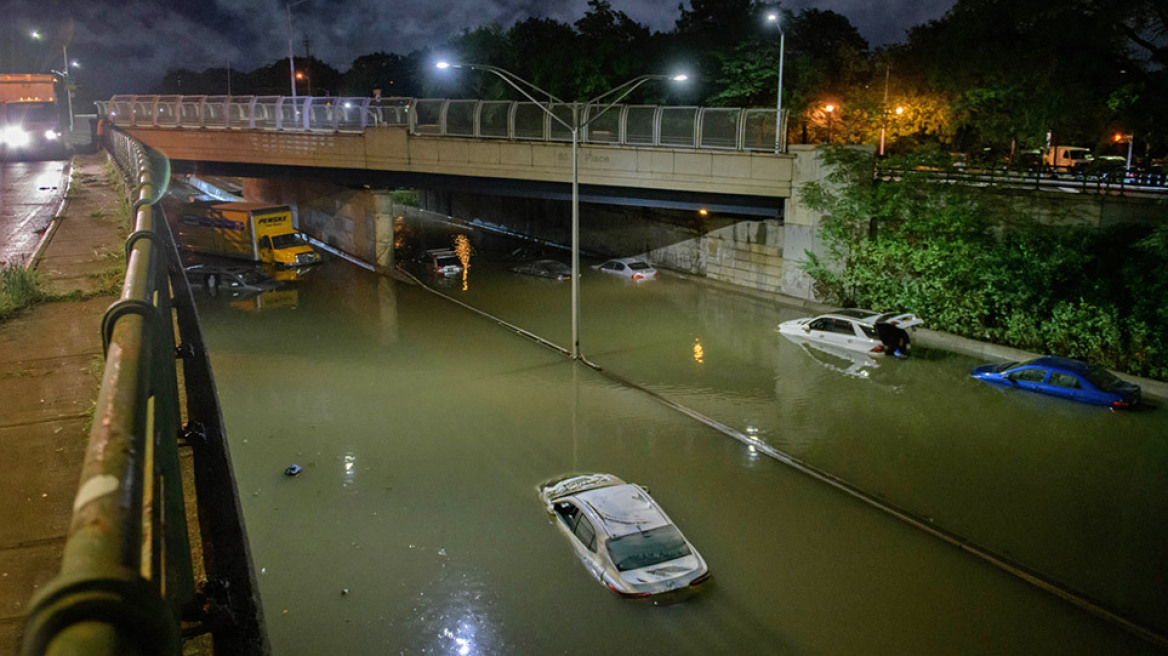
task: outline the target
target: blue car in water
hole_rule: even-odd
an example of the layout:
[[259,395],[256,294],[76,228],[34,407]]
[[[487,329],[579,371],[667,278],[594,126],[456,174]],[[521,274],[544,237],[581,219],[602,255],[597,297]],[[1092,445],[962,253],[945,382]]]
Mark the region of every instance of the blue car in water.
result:
[[976,379],[996,386],[1030,391],[1093,405],[1106,406],[1115,409],[1129,408],[1139,404],[1141,393],[1139,386],[1122,380],[1104,368],[1081,360],[1054,356],[1046,356],[1027,361],[987,365],[975,368],[971,374]]

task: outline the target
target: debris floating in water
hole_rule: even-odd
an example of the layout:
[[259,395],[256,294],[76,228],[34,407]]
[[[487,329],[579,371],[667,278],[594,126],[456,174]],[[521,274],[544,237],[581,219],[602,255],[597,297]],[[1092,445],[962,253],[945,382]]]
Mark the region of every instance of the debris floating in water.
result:
[[296,476],[302,471],[302,467],[294,463],[289,466],[284,470],[284,474],[288,476]]

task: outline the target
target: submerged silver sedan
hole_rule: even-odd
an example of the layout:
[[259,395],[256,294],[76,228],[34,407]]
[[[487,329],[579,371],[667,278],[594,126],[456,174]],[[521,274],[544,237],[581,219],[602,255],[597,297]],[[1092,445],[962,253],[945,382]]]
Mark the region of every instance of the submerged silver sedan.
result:
[[706,563],[645,489],[610,474],[598,473],[572,476],[540,485],[539,492],[553,523],[567,536],[577,555],[593,576],[614,592],[626,597],[646,597],[656,594],[688,590],[700,585],[711,577]]

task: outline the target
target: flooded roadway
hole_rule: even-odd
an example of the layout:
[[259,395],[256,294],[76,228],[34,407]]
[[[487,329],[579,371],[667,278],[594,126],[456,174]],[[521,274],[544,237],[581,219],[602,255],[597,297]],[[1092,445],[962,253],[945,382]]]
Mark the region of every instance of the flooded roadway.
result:
[[[201,302],[274,653],[539,654],[623,653],[850,654],[1043,654],[1158,653],[1154,646],[660,404],[420,288],[380,278],[334,259],[300,283],[292,303]],[[646,284],[628,284],[590,271],[582,279],[582,351],[595,363],[833,474],[1148,624],[1165,623],[1168,588],[1161,547],[1168,536],[1166,411],[1117,413],[1001,393],[967,377],[975,359],[919,350],[915,358],[858,370],[855,362],[804,349],[775,333],[776,323],[802,313],[671,276]],[[619,599],[591,578],[544,512],[534,490],[540,481],[572,471],[604,471],[646,485],[710,564],[715,579],[698,597],[662,607]],[[567,283],[518,276],[477,255],[466,277],[432,281],[451,295],[565,346],[570,331]],[[295,479],[281,473],[292,462],[305,468]]]

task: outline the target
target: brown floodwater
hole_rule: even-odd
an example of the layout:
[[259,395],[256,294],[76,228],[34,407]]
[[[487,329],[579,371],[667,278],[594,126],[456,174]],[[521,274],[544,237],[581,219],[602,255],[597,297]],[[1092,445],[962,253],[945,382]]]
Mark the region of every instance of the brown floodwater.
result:
[[[265,299],[203,299],[200,304],[227,427],[271,641],[275,654],[861,654],[1157,654],[1150,643],[665,405],[422,288],[380,277],[334,258],[281,296]],[[807,349],[777,334],[775,325],[802,312],[672,275],[646,283],[627,283],[589,269],[581,279],[583,354],[604,369],[760,441],[1164,633],[1168,628],[1168,572],[1161,553],[1168,536],[1168,410],[1119,413],[990,389],[967,376],[977,359],[918,348],[912,359],[872,362]],[[564,472],[608,472],[647,486],[710,565],[714,580],[700,593],[680,603],[658,604],[622,600],[591,578],[542,508],[535,486]],[[506,251],[481,240],[466,275],[436,280],[414,269],[432,287],[563,346],[570,342],[569,283],[516,275],[490,253]],[[282,472],[294,462],[304,471],[293,479]]]

